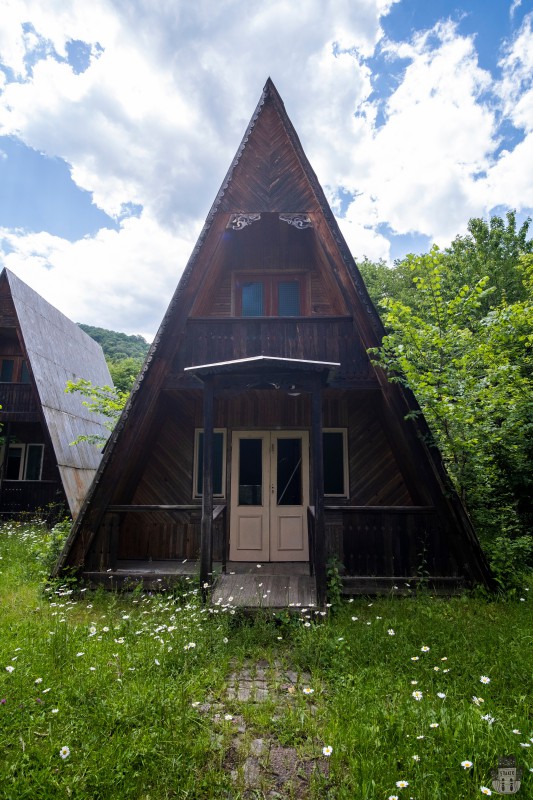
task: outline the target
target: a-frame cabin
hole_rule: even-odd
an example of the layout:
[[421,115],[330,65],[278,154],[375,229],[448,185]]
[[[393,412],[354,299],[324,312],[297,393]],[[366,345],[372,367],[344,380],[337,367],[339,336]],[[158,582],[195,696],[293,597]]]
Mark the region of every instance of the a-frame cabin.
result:
[[[327,559],[335,555],[343,565],[346,587],[355,592],[381,591],[417,576],[429,577],[434,588],[448,591],[464,583],[491,581],[487,566],[467,516],[450,486],[438,453],[424,444],[424,421],[404,421],[415,399],[371,365],[367,350],[380,344],[383,327],[277,91],[269,79],[238,151],[212,207],[121,420],[111,438],[85,505],[55,571],[72,568],[91,578],[172,576],[184,560],[198,560],[202,586],[211,582],[214,560],[229,574],[261,568],[261,576],[279,573],[317,582],[315,602],[325,602]],[[265,605],[281,604],[264,595]],[[216,594],[224,594],[221,575]]]
[[67,381],[88,380],[98,386],[113,385],[101,347],[76,325],[9,270],[4,268],[0,274],[0,420],[3,443],[0,449],[0,515],[5,518],[24,512],[39,512],[50,519],[69,512],[76,518],[101,459],[101,451],[86,442],[71,447],[71,442],[80,435],[107,437],[108,433],[103,420],[85,407],[81,395],[65,393]]

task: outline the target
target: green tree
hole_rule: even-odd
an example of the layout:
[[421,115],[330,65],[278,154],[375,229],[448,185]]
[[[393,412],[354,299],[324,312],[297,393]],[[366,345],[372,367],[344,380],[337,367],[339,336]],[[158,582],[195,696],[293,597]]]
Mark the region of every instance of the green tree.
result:
[[[108,386],[99,387],[94,385],[88,380],[81,379],[75,382],[68,380],[65,393],[78,393],[85,398],[82,402],[91,412],[101,415],[105,426],[109,431],[113,430],[127,401],[130,392],[118,390]],[[107,436],[93,435],[80,435],[70,444],[74,445],[83,442],[88,442],[102,448],[107,440]]]
[[108,366],[115,388],[119,391],[129,393],[133,386],[136,378],[143,364],[143,358],[128,357],[121,360],[108,361]]
[[[532,387],[533,307],[530,300],[533,266],[533,256],[520,256],[514,269],[522,283],[522,290],[516,294],[526,298],[510,303],[501,298],[486,275],[470,285],[451,288],[449,253],[434,247],[428,255],[406,259],[416,291],[416,304],[408,305],[402,301],[386,297],[382,302],[385,326],[389,332],[373,355],[393,380],[406,383],[413,391],[428,422],[458,491],[471,513],[479,533],[486,543],[503,534],[509,538],[525,535],[531,522],[531,459],[533,447],[533,423],[530,400]],[[489,305],[496,295],[498,303]]]

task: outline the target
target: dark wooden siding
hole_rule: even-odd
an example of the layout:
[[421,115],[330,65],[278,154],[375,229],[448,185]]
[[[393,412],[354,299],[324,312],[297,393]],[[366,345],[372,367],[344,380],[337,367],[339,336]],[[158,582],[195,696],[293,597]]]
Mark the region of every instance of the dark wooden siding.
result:
[[[349,443],[350,497],[341,502],[353,505],[410,505],[412,501],[393,453],[376,414],[377,393],[326,391],[324,401],[324,427],[349,427]],[[120,498],[120,502],[131,502],[135,504],[187,504],[196,502],[193,497],[194,430],[203,426],[202,396],[200,391],[173,392],[160,411],[164,415],[160,430],[152,444],[149,459],[132,498]],[[125,559],[195,558],[199,550],[200,534],[200,508],[197,512],[162,512],[124,515],[121,521],[118,557]],[[258,390],[215,400],[215,427],[227,429],[228,459],[225,502],[229,502],[231,432],[235,429],[309,429],[311,421],[310,397],[303,393],[297,397],[289,397],[282,391]],[[327,523],[330,547],[341,557],[348,546],[342,518],[329,519]],[[221,533],[218,527],[215,537],[215,559],[221,558]]]

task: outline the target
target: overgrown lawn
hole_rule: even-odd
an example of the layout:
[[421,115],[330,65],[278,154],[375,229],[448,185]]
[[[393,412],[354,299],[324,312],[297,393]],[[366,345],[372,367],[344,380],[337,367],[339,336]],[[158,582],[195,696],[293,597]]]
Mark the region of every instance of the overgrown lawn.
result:
[[[202,608],[193,579],[174,592],[159,594],[91,592],[69,585],[45,587],[46,574],[60,538],[39,525],[7,523],[0,530],[0,602],[2,611],[0,643],[0,797],[15,800],[93,800],[264,797],[260,791],[245,794],[242,764],[229,762],[240,720],[245,722],[245,737],[270,739],[310,760],[327,758],[329,776],[317,769],[306,790],[308,798],[387,800],[397,795],[401,800],[457,800],[483,797],[481,787],[491,787],[491,772],[502,755],[513,754],[524,772],[518,797],[533,796],[533,712],[531,694],[533,622],[529,597],[506,602],[463,597],[444,600],[424,596],[357,599],[324,618],[311,608],[275,619],[264,612],[250,619],[231,607]],[[229,674],[261,662],[270,664],[272,684],[280,667],[311,675],[308,693],[279,688],[267,701],[254,703],[227,698]]]

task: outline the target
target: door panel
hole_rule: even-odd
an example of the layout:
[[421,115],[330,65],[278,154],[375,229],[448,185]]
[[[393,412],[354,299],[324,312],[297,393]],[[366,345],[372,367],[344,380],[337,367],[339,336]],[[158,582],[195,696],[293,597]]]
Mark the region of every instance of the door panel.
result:
[[230,524],[230,560],[255,561],[264,561],[269,559],[269,495],[268,491],[270,476],[269,433],[261,432],[234,432],[232,439],[231,507]]
[[230,560],[255,561],[308,561],[307,508],[309,501],[309,457],[307,432],[269,431],[233,432],[232,445],[231,510],[230,517]]

